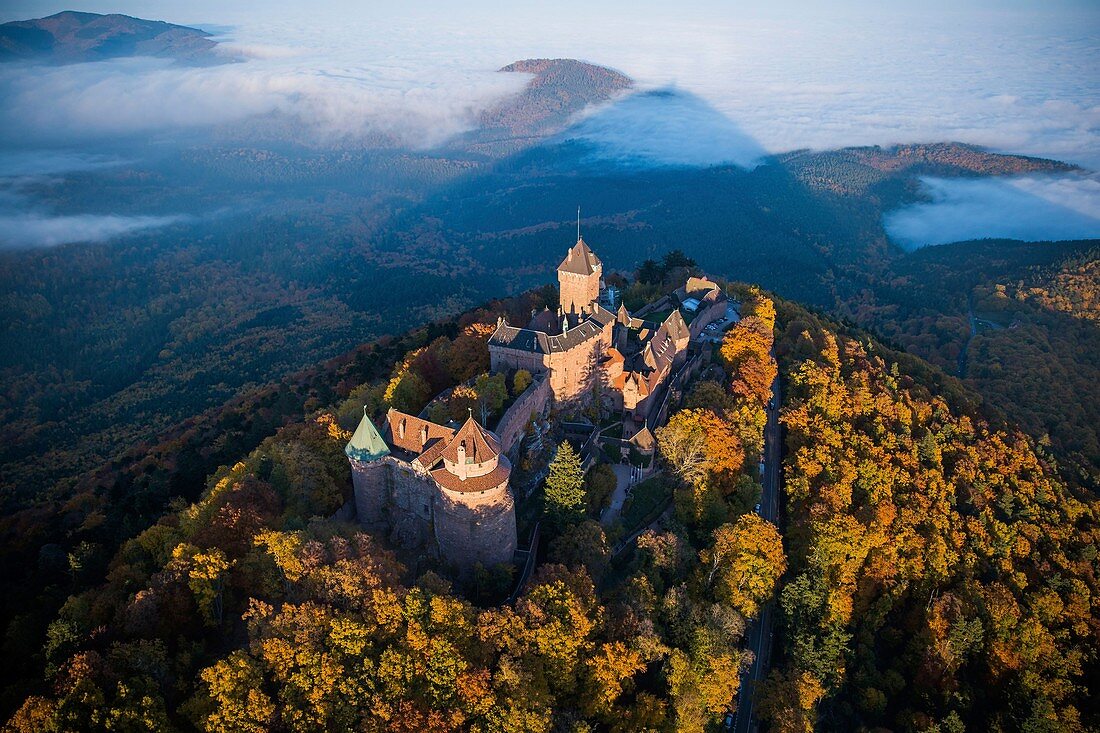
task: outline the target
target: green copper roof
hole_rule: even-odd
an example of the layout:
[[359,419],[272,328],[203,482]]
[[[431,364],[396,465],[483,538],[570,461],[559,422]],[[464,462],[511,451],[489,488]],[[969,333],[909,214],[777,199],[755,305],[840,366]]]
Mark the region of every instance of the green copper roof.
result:
[[364,414],[357,428],[345,449],[346,455],[350,458],[364,462],[374,461],[390,453],[389,448],[367,415],[364,406]]

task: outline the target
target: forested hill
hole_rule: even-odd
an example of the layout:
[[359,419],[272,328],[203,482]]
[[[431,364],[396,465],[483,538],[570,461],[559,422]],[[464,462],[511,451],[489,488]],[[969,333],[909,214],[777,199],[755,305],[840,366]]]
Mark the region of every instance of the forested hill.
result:
[[977,146],[947,142],[939,143],[899,145],[883,148],[878,146],[856,147],[824,152],[796,151],[777,156],[778,160],[801,181],[812,188],[846,196],[866,195],[893,178],[897,182],[898,173],[905,172],[926,175],[981,175],[986,176],[1037,173],[1063,173],[1080,169],[1076,166],[1053,160],[1025,156],[994,153]]
[[988,240],[924,248],[896,261],[889,281],[880,281],[838,310],[858,325],[956,375],[982,395],[991,411],[1022,427],[1054,452],[1066,477],[1078,484],[1100,491],[1100,361],[1100,331],[1096,324],[1100,241],[1030,243]]
[[466,138],[466,142],[508,142],[513,149],[529,138],[551,134],[565,127],[571,118],[589,106],[606,102],[633,87],[633,80],[623,74],[607,68],[571,59],[524,59],[500,68],[501,73],[522,73],[534,75],[532,79],[520,94],[505,100],[480,114],[478,121],[480,129]]
[[783,622],[780,662],[763,693],[759,708],[775,732],[885,729],[903,731],[1085,731],[1095,727],[1100,617],[1096,558],[1100,537],[1100,502],[1089,492],[1076,495],[1062,483],[1041,445],[1018,429],[995,430],[970,409],[965,387],[915,358],[887,350],[862,333],[841,328],[789,302],[779,304],[776,348],[787,389],[782,418],[788,434],[784,466],[787,515],[785,533],[790,572],[780,595]]
[[[84,533],[133,487],[153,485],[188,495],[98,563],[92,546],[43,553],[37,565],[68,598],[44,634],[28,617],[7,634],[9,657],[42,664],[49,684],[34,688],[10,723],[12,730],[113,728],[236,730],[352,728],[370,721],[375,730],[560,730],[567,722],[643,731],[702,731],[720,719],[736,691],[740,636],[789,563],[778,594],[784,618],[774,673],[756,707],[776,731],[843,730],[1082,730],[1097,722],[1091,704],[1100,616],[1095,568],[1100,504],[1067,491],[1032,438],[1016,430],[996,430],[979,414],[977,395],[936,368],[793,303],[738,286],[746,317],[729,335],[715,366],[725,377],[698,385],[658,438],[664,456],[679,431],[709,426],[704,470],[676,487],[674,520],[641,540],[636,555],[613,563],[602,527],[576,518],[555,531],[549,559],[514,606],[465,598],[434,572],[412,573],[378,540],[340,522],[321,521],[349,496],[345,419],[396,400],[422,401],[429,378],[451,383],[487,367],[486,328],[501,313],[528,313],[546,299],[537,292],[363,349],[191,428],[185,436],[119,468],[116,481],[70,511],[86,511]],[[751,511],[757,445],[751,427],[769,392],[773,330],[785,400],[787,516],[783,541]]]
[[73,63],[104,60],[132,56],[166,57],[193,63],[223,63],[231,59],[226,56],[217,56],[213,51],[217,44],[206,31],[159,21],[146,20],[118,14],[103,15],[95,13],[66,11],[44,18],[0,24],[0,61],[33,60],[55,63]]

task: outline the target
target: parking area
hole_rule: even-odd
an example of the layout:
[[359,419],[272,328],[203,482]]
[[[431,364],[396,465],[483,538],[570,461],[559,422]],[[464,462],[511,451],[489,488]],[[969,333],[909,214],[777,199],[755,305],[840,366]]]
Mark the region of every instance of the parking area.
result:
[[732,302],[727,307],[725,317],[711,322],[705,327],[700,335],[699,340],[703,342],[719,343],[722,339],[724,332],[740,320],[740,316],[736,307]]

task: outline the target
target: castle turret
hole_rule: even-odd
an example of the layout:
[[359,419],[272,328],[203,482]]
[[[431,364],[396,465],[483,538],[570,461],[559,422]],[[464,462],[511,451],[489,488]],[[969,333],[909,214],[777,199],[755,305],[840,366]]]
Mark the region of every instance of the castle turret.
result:
[[356,510],[360,522],[366,526],[377,527],[385,523],[384,510],[388,498],[385,476],[385,468],[380,461],[391,451],[368,416],[364,405],[364,413],[358,426],[351,439],[345,448],[345,453],[351,463]]
[[441,454],[443,466],[430,471],[439,488],[439,498],[435,514],[435,534],[441,556],[464,571],[470,570],[478,562],[487,567],[511,561],[517,545],[514,500],[509,485],[511,465],[506,456],[502,455],[500,443],[496,436],[470,417],[448,442]]
[[561,314],[577,319],[581,316],[593,313],[596,309],[598,303],[602,270],[602,263],[581,237],[569,251],[557,269],[559,284]]

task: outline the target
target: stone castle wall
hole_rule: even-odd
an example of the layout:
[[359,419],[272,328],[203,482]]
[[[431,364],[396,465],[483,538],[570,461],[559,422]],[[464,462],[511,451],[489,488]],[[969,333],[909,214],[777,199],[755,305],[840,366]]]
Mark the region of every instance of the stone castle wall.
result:
[[431,539],[432,507],[435,490],[435,484],[428,476],[420,474],[410,466],[387,456],[384,460],[390,465],[390,494],[387,506],[391,540],[397,545],[404,548],[415,548],[425,544]]
[[[479,492],[454,492],[439,488],[435,514],[435,534],[441,557],[448,563],[467,571],[479,562],[486,567],[512,561],[517,545],[517,536],[514,501],[510,488],[506,482],[497,487]],[[501,461],[508,461],[502,455]]]
[[532,412],[541,415],[548,409],[552,396],[549,380],[545,375],[536,375],[533,382],[528,388],[504,414],[498,424],[495,431],[501,441],[502,451],[510,455],[515,443],[523,437]]
[[599,338],[592,338],[579,344],[568,351],[549,354],[550,385],[555,400],[565,402],[585,398],[596,382],[600,378],[598,360],[611,345],[613,323],[609,323],[602,331]]
[[434,495],[436,490],[434,482],[428,477],[418,473],[409,465],[390,456],[368,463],[352,460],[354,498],[359,524],[376,531],[385,531],[397,546],[408,549],[422,546],[431,540],[432,508]]
[[512,370],[524,369],[535,375],[544,373],[549,369],[544,355],[522,350],[502,347],[503,346],[490,346],[491,373],[506,372]]

